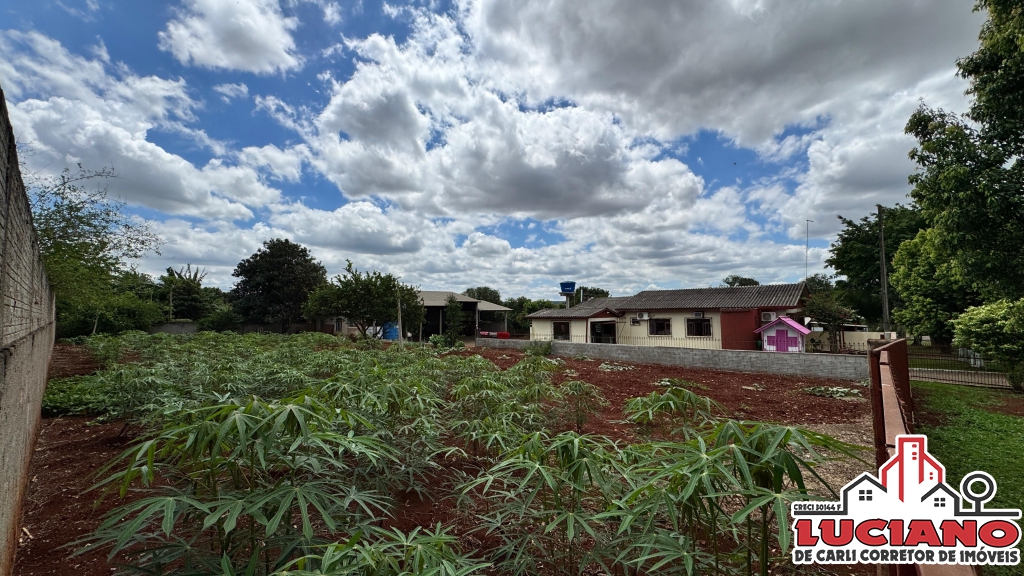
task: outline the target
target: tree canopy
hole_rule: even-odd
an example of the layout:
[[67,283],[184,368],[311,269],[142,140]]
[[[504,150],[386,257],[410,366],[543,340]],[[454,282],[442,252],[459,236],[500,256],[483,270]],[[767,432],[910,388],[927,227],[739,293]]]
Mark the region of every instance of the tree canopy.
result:
[[928,335],[937,343],[948,344],[953,338],[953,319],[970,306],[983,303],[979,295],[958,272],[949,254],[950,249],[942,244],[935,229],[927,229],[919,232],[914,239],[903,243],[895,256],[890,281],[902,299],[901,305],[895,309],[893,316],[897,323],[906,326],[913,334]]
[[[1024,161],[1024,52],[1019,41],[1024,35],[1024,11],[1019,0],[980,0],[975,6],[989,17],[981,29],[979,50],[957,62],[958,74],[970,82],[971,105],[964,116],[921,105],[909,119],[905,131],[916,138],[918,144],[909,154],[919,167],[909,180],[914,187],[910,194],[928,227],[901,245],[893,260],[894,270],[890,278],[903,302],[893,316],[917,334],[930,334],[935,340],[948,342],[955,333],[955,319],[972,305],[1024,298]],[[985,346],[977,336],[992,333],[981,331],[969,338],[974,346]]]
[[918,164],[918,171],[909,178],[913,188],[911,195],[933,232],[934,241],[943,246],[959,277],[987,300],[1024,297],[1024,161],[1024,53],[1020,40],[1024,35],[1024,11],[1019,0],[980,0],[975,9],[987,11],[988,19],[981,29],[979,50],[957,62],[959,75],[969,81],[972,102],[965,117],[922,105],[911,117],[905,130],[919,141],[909,156]]
[[814,320],[822,324],[828,333],[830,344],[830,349],[835,352],[838,348],[838,333],[843,323],[848,323],[856,318],[855,313],[841,304],[836,298],[834,291],[821,291],[811,295],[805,302],[805,313]]
[[90,171],[79,166],[76,172],[66,169],[54,177],[37,177],[25,170],[25,178],[42,260],[55,297],[59,336],[71,336],[96,332],[117,332],[130,329],[145,329],[161,318],[159,305],[136,293],[141,277],[126,263],[126,259],[137,258],[158,247],[159,239],[148,226],[125,213],[123,202],[109,199],[105,188],[90,185],[116,176],[112,170]]
[[157,296],[167,311],[168,319],[179,319],[199,320],[214,311],[223,300],[222,292],[218,288],[203,287],[202,283],[206,276],[206,272],[197,268],[193,270],[190,263],[178,270],[168,267],[166,273],[159,278],[159,284],[156,291]]
[[[866,216],[857,221],[838,216],[843,225],[836,240],[830,247],[830,256],[825,263],[835,270],[839,277],[835,283],[838,301],[855,310],[871,324],[880,324],[882,319],[882,307],[879,248],[879,230],[877,217]],[[926,223],[918,208],[898,205],[883,210],[885,248],[888,271],[892,271],[895,254],[902,243],[915,237],[919,231],[926,227]],[[889,289],[890,311],[903,305],[899,292]]]
[[812,295],[825,292],[830,292],[835,289],[832,277],[823,273],[820,273],[809,276],[805,281],[805,285],[809,293]]
[[1015,302],[1004,300],[968,309],[954,320],[956,337],[955,344],[975,351],[1001,363],[1007,370],[1009,383],[1017,390],[1024,390],[1024,299]]
[[[398,277],[376,271],[359,272],[349,260],[344,274],[335,277],[331,283],[321,285],[311,293],[303,309],[305,316],[312,318],[342,317],[358,328],[362,334],[370,334],[368,329],[373,326],[383,327],[386,323],[397,322],[400,301],[403,331],[422,323],[425,316],[425,308],[421,302],[418,287],[401,283]],[[383,335],[383,330],[374,334],[379,337]]]
[[598,287],[580,286],[577,287],[572,300],[572,304],[574,305],[582,303],[585,299],[610,297],[610,291]]
[[538,300],[533,300],[525,296],[515,297],[504,300],[503,305],[511,309],[508,313],[509,328],[512,333],[519,334],[529,333],[530,321],[525,317],[532,313],[543,309],[559,307],[559,304],[551,301],[542,299]]
[[302,307],[310,293],[327,282],[326,271],[323,265],[314,259],[307,248],[287,239],[272,239],[265,242],[257,252],[238,263],[232,275],[238,279],[231,293],[236,310],[247,320],[254,322],[279,322],[284,329],[302,317]]
[[464,291],[463,294],[475,299],[489,302],[500,305],[503,304],[499,290],[484,286],[481,287],[469,288]]
[[760,285],[760,282],[753,278],[744,277],[734,274],[725,277],[722,281],[724,285],[729,287],[748,286],[756,286]]

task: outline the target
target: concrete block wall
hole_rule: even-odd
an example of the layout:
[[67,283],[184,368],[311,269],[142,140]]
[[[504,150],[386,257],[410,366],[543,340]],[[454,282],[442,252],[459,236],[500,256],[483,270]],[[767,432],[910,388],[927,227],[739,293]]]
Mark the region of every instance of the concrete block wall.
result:
[[38,240],[32,223],[30,206],[21,177],[13,132],[9,120],[4,94],[0,88],[0,575],[11,574],[20,528],[20,511],[40,419],[40,409],[55,332],[54,301],[39,255]]
[[[864,356],[832,354],[795,354],[755,351],[696,349],[610,344],[587,344],[553,341],[552,353],[557,356],[574,356],[583,355],[596,359],[705,368],[732,371],[817,377],[850,380],[863,380],[869,377],[868,359]],[[486,338],[477,338],[476,346],[509,349],[522,349],[534,342],[522,340],[501,340]]]

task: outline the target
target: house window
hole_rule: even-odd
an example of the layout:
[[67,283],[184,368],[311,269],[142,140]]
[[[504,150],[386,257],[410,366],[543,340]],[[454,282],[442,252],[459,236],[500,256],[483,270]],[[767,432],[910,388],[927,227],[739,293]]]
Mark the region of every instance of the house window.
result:
[[566,341],[570,340],[570,322],[552,322],[553,334],[553,339]]
[[334,323],[335,328],[335,332],[339,332],[338,333],[342,332],[343,328],[343,324],[344,322],[342,318],[336,317]]
[[934,499],[934,507],[939,508],[946,507],[946,499],[943,497],[938,497]]
[[858,493],[859,501],[872,501],[872,490],[869,489],[865,490],[859,490]]
[[712,336],[712,326],[710,318],[689,318],[686,322],[686,335],[690,337],[705,337]]
[[649,335],[662,335],[671,336],[671,319],[650,319],[648,324],[649,328]]

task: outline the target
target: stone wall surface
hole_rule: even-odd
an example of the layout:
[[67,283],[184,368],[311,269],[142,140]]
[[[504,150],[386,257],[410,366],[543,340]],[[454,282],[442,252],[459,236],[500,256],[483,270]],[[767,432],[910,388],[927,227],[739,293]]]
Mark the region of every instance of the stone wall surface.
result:
[[[611,344],[587,344],[553,341],[552,353],[557,356],[575,356],[582,355],[597,359],[705,368],[732,371],[816,377],[850,380],[863,380],[869,378],[869,366],[865,356],[855,355],[808,353],[781,353],[758,351],[697,349]],[[502,340],[487,338],[478,338],[475,345],[485,347],[522,349],[534,342],[526,340]]]
[[13,132],[9,120],[4,94],[0,88],[0,575],[10,575],[18,541],[21,505],[40,418],[40,409],[55,332],[53,298],[39,255],[38,243],[31,217],[31,210],[21,177]]

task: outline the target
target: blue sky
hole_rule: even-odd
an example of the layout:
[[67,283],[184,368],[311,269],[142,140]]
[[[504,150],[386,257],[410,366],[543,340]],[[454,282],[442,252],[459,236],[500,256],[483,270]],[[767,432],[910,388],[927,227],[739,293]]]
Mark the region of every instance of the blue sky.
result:
[[234,265],[272,237],[287,237],[306,245],[336,274],[349,258],[360,268],[385,269],[425,288],[459,290],[486,283],[509,295],[545,296],[563,276],[622,295],[650,287],[708,286],[735,272],[767,282],[795,281],[803,277],[805,225],[810,224],[812,273],[820,270],[838,226],[837,214],[859,219],[878,204],[905,201],[912,143],[901,130],[918,103],[963,110],[963,83],[953,76],[955,58],[973,51],[983,15],[971,13],[971,2],[729,0],[718,3],[655,1],[639,6],[620,0],[583,4],[566,0],[457,0],[450,2],[338,2],[330,0],[177,0],[165,3],[92,0],[14,1],[0,7],[0,79],[29,170],[42,178],[79,163],[89,170],[112,166],[120,176],[102,184],[159,234],[165,245],[136,264],[148,273],[187,263],[206,268],[210,282],[229,288]]

